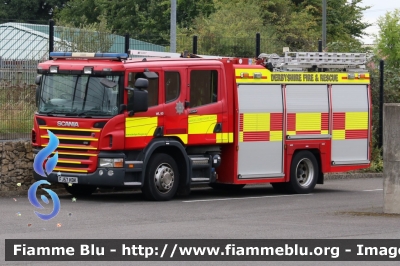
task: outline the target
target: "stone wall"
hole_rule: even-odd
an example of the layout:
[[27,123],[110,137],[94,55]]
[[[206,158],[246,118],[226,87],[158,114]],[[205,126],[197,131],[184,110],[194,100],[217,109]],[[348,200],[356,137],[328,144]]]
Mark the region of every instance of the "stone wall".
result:
[[32,147],[30,141],[26,140],[22,140],[18,141],[0,142],[0,192],[17,191],[26,191],[29,189],[30,185],[34,183],[34,180],[32,175],[33,169],[33,160]]
[[[35,181],[33,178],[33,157],[32,148],[30,140],[17,140],[15,141],[6,141],[0,142],[0,196],[6,196],[20,194],[26,194],[29,188]],[[50,185],[43,185],[42,188],[49,188],[56,191],[64,191],[64,187],[60,184],[54,184]]]

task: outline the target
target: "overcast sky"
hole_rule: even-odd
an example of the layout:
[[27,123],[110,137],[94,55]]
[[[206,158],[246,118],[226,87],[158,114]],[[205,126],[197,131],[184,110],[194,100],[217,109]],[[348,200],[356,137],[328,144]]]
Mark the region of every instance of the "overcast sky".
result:
[[[379,30],[376,24],[378,18],[385,15],[387,11],[392,11],[397,8],[399,8],[400,10],[400,0],[363,0],[363,2],[362,2],[364,6],[372,6],[372,7],[364,12],[364,19],[369,22],[375,24],[367,29],[366,32],[369,33],[373,33],[377,34]],[[374,38],[371,36],[366,36],[362,39],[365,44],[371,44],[374,42]]]

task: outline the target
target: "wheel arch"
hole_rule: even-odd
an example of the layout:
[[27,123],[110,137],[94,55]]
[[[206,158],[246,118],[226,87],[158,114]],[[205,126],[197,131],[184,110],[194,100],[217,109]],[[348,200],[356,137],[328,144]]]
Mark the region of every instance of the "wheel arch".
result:
[[186,187],[190,186],[190,171],[189,159],[186,153],[186,151],[182,143],[175,139],[167,138],[159,138],[151,141],[143,151],[141,158],[143,162],[142,176],[141,177],[143,186],[147,168],[150,158],[156,153],[164,153],[170,155],[175,161],[178,167],[180,175],[179,187]]
[[[300,152],[304,151],[308,151],[312,153],[316,160],[317,161],[319,173],[318,172],[317,184],[323,184],[324,182],[324,175],[322,169],[322,160],[321,153],[319,149],[311,148],[313,149],[296,149],[293,154],[289,165],[291,165],[294,157],[297,154]],[[290,176],[289,174],[289,180],[287,181],[290,181]]]

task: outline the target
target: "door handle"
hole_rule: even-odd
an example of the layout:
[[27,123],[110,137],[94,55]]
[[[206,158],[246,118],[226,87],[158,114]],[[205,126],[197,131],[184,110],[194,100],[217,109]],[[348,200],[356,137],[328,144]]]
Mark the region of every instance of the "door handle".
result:
[[190,114],[198,113],[197,112],[196,108],[195,110],[190,110],[189,113]]

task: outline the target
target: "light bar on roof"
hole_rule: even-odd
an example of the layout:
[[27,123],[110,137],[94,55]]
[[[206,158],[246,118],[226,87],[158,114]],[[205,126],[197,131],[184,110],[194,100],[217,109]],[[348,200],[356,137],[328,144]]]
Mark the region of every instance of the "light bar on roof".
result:
[[56,58],[82,58],[101,59],[126,59],[128,58],[128,54],[124,53],[83,53],[63,52],[51,52],[49,57]]
[[130,54],[135,56],[139,56],[146,57],[146,56],[151,57],[162,57],[177,58],[181,57],[181,55],[180,53],[162,52],[151,51],[139,50],[130,50]]

